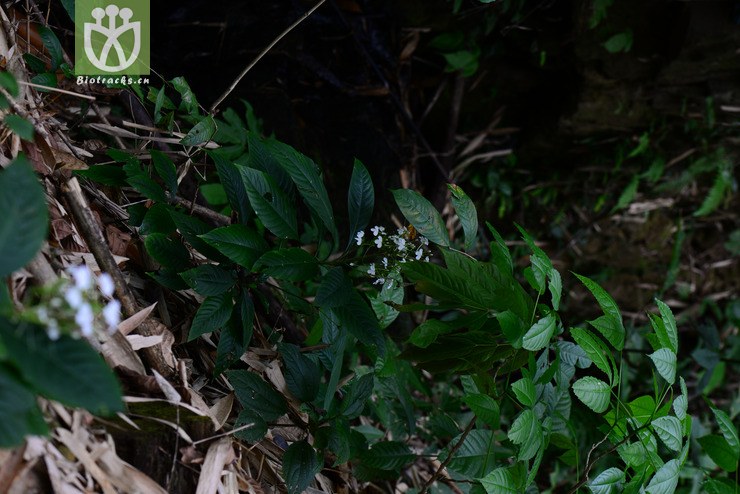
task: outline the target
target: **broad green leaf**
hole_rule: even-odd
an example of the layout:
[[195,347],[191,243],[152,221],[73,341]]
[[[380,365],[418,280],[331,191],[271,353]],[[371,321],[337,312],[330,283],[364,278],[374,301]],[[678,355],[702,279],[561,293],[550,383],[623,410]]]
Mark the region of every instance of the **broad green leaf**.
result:
[[549,282],[548,287],[551,294],[552,300],[552,306],[555,311],[559,310],[562,292],[562,281],[560,273],[556,269],[552,268],[548,273]]
[[192,115],[197,115],[199,112],[199,106],[195,96],[184,77],[180,76],[174,78],[170,81],[174,89],[180,94],[181,100],[180,110],[183,109]]
[[631,30],[627,30],[627,31],[613,35],[607,41],[603,43],[604,48],[610,53],[629,52],[633,43],[633,34]]
[[464,397],[464,401],[473,412],[477,418],[495,429],[499,428],[500,422],[500,409],[498,403],[490,396],[479,393],[474,393],[472,394],[468,394]]
[[740,440],[738,437],[738,433],[737,429],[732,421],[726,413],[718,408],[711,407],[718,425],[723,436],[736,456],[740,456]]
[[620,487],[625,478],[625,473],[621,470],[615,467],[611,467],[600,474],[591,481],[588,486],[593,494],[616,494],[620,491]]
[[269,248],[268,244],[261,236],[251,229],[243,225],[238,224],[217,228],[199,237],[216,249],[222,254],[232,261],[248,269],[252,268],[254,264]]
[[424,236],[432,242],[446,247],[450,247],[450,240],[443,219],[431,203],[417,192],[410,189],[398,189],[392,191],[396,202],[403,215],[414,227],[420,234]]
[[649,356],[653,362],[659,374],[671,385],[675,383],[677,361],[676,358],[676,354],[666,348],[662,348],[651,354]]
[[331,309],[336,317],[337,323],[341,330],[346,330],[362,343],[371,346],[376,346],[381,354],[385,352],[385,341],[374,313],[357,291],[353,289],[345,305]]
[[179,272],[185,269],[189,266],[190,258],[190,254],[185,246],[179,240],[175,240],[162,233],[152,233],[145,238],[144,243],[148,254],[156,261],[164,267],[174,271]]
[[518,459],[524,461],[531,459],[536,455],[542,444],[543,440],[543,435],[540,422],[532,409],[525,409],[514,421],[508,433],[508,438],[515,444],[520,445],[520,450],[518,455]]
[[586,286],[596,299],[605,315],[609,316],[613,321],[613,326],[612,330],[605,333],[601,327],[596,327],[601,331],[603,335],[616,349],[621,351],[624,346],[624,341],[625,333],[621,313],[616,303],[608,293],[596,283],[589,278],[574,273],[577,278]]
[[374,375],[370,373],[353,380],[350,384],[347,393],[341,403],[340,407],[340,411],[342,415],[349,419],[353,419],[359,416],[362,412],[373,391],[374,385]]
[[477,212],[474,203],[466,193],[458,186],[454,184],[447,184],[448,188],[451,192],[451,201],[462,226],[465,240],[464,245],[465,250],[470,250],[474,245],[477,237],[478,229],[478,223]]
[[136,174],[138,175],[131,176],[127,178],[127,182],[139,193],[148,199],[158,202],[163,203],[167,201],[167,198],[165,193],[161,186],[145,174]]
[[33,142],[35,130],[33,125],[31,122],[17,114],[7,114],[3,120],[3,124],[13,132],[26,141]]
[[656,303],[659,309],[668,341],[670,346],[668,348],[674,353],[676,353],[678,348],[678,333],[675,319],[669,306],[663,302],[656,299]]
[[671,416],[666,416],[657,418],[651,422],[651,426],[663,443],[670,449],[677,452],[681,450],[682,444],[682,429],[681,424],[678,418]]
[[274,421],[286,413],[288,409],[284,397],[276,390],[255,373],[244,370],[235,370],[225,372],[233,388],[237,398],[244,408],[257,414],[264,420],[270,422]]
[[271,177],[260,171],[240,166],[240,172],[252,207],[266,228],[280,238],[298,239],[297,225],[297,213],[291,200],[275,182]]
[[213,228],[202,221],[194,217],[173,210],[170,214],[180,233],[189,244],[207,257],[212,261],[223,262],[229,260],[199,236],[210,232]]
[[45,435],[49,433],[44,417],[37,405],[37,399],[26,383],[22,383],[18,379],[16,370],[11,368],[4,363],[0,363],[0,448],[10,448],[22,445],[26,435]]
[[614,382],[611,362],[612,358],[608,347],[596,336],[585,329],[579,328],[570,328],[571,335],[578,345],[586,354],[591,361],[601,370],[607,374],[610,383]]
[[260,257],[255,264],[255,269],[275,278],[293,281],[302,281],[311,279],[317,276],[319,272],[319,266],[318,261],[315,257],[304,250],[297,247],[292,248],[278,249],[269,251]]
[[583,348],[571,342],[565,341],[558,341],[557,344],[562,362],[569,365],[576,366],[583,369],[587,368],[592,364],[592,360],[587,355]]
[[438,319],[428,319],[414,329],[409,338],[409,342],[420,348],[425,348],[432,344],[436,340],[439,335],[447,333],[453,330],[454,327]]
[[510,310],[507,310],[496,314],[496,318],[501,328],[504,335],[512,346],[517,349],[522,347],[522,338],[527,329],[524,322],[520,317]]
[[596,413],[602,413],[607,410],[610,402],[610,386],[597,378],[590,376],[586,376],[576,381],[572,387],[574,392],[579,399],[583,403]]
[[[271,150],[272,146],[278,146],[281,144],[274,138],[262,139],[259,135],[252,132],[248,132],[247,139],[249,150],[245,164],[249,168],[255,169],[263,172],[272,178],[282,191],[292,198],[295,191],[295,186],[292,180],[288,174],[278,162],[274,154]],[[243,160],[237,163],[241,165]]]
[[511,384],[511,387],[519,402],[526,407],[533,407],[536,399],[536,392],[534,383],[531,378],[525,377]]
[[45,47],[50,54],[51,62],[51,71],[55,72],[58,67],[64,62],[63,51],[61,44],[55,33],[49,28],[43,25],[37,27],[37,31]]
[[233,211],[237,212],[238,220],[243,223],[247,221],[252,214],[252,210],[245,185],[239,170],[240,167],[227,158],[221,150],[209,150],[207,153],[214,162],[221,183],[226,193],[230,205]]
[[177,228],[172,218],[170,213],[172,209],[169,205],[162,203],[156,203],[147,209],[139,229],[139,233],[143,235],[149,235],[155,233],[167,234],[168,235],[175,232]]
[[361,458],[363,463],[370,467],[382,470],[397,470],[405,466],[415,460],[416,456],[411,451],[408,446],[403,443],[396,441],[382,441],[373,445]]
[[628,403],[628,407],[631,414],[631,420],[639,426],[643,426],[653,419],[656,414],[656,403],[654,398],[648,395],[644,395],[633,400]]
[[282,344],[279,348],[281,354],[285,365],[285,380],[289,391],[294,397],[303,402],[311,402],[318,395],[321,378],[321,374],[317,365],[309,358],[301,353],[297,346],[290,344]]
[[110,186],[121,187],[126,185],[126,173],[120,166],[114,165],[93,165],[84,170],[75,170],[73,175],[78,175],[99,183]]
[[304,440],[291,444],[286,451],[283,458],[283,471],[287,488],[289,494],[298,494],[306,491],[315,476],[321,469],[322,465],[315,450]]
[[44,190],[24,155],[20,154],[6,169],[0,171],[0,211],[2,215],[0,222],[0,279],[22,267],[32,259],[40,248],[47,235],[48,223],[48,215]]
[[220,183],[212,183],[210,184],[205,184],[201,185],[199,190],[209,205],[213,206],[217,209],[228,204],[228,198],[224,188]]
[[332,206],[317,166],[311,159],[297,151],[289,145],[275,141],[270,149],[273,155],[279,164],[288,174],[294,183],[299,193],[312,213],[317,224],[323,224],[336,240],[338,236]]
[[522,346],[527,350],[534,351],[538,351],[546,347],[555,331],[556,321],[554,314],[548,314],[532,325],[532,327],[523,335]]
[[519,231],[523,239],[532,252],[534,257],[538,258],[542,262],[545,275],[550,270],[554,268],[548,256],[536,243],[534,239],[524,228],[517,224],[514,224]]
[[216,123],[212,116],[209,115],[201,120],[189,131],[187,135],[180,140],[180,143],[185,146],[196,146],[201,145],[210,141],[216,132],[217,128]]
[[[467,436],[458,450],[453,454],[451,459],[448,464],[448,468],[463,475],[475,478],[480,478],[485,476],[494,468],[495,464],[494,453],[497,447],[493,432],[489,430],[485,430],[473,429]],[[439,457],[440,461],[445,461],[449,454],[449,449],[445,448],[441,453]],[[450,445],[457,444],[462,437],[458,436],[450,442]]]
[[519,490],[517,490],[510,472],[505,468],[497,468],[479,480],[484,489],[487,494],[517,494]]
[[182,277],[189,286],[199,294],[205,296],[213,296],[220,295],[229,290],[235,283],[237,279],[235,270],[211,264],[205,264],[181,273]]
[[197,312],[191,325],[188,340],[190,341],[202,335],[222,328],[228,321],[232,313],[233,305],[231,294],[227,292],[220,295],[214,296],[206,297]]
[[409,262],[403,264],[402,271],[407,278],[416,285],[416,290],[430,296],[443,303],[448,302],[460,304],[464,307],[484,311],[490,309],[491,294],[471,286],[469,278],[454,274],[447,269],[432,263],[420,262]]
[[714,183],[701,205],[692,215],[696,217],[699,217],[708,215],[717,209],[722,203],[728,191],[732,190],[733,182],[730,170],[726,167],[723,167],[718,170]]
[[674,459],[664,464],[655,474],[647,486],[646,491],[647,494],[674,494],[678,483],[678,476],[680,469],[679,461]]
[[725,471],[732,472],[736,470],[739,457],[735,452],[732,447],[724,437],[717,435],[712,434],[697,438],[703,449],[716,464]]
[[0,74],[0,86],[7,90],[10,95],[14,98],[18,97],[19,93],[19,87],[17,82],[14,77],[10,72],[6,71],[2,71]]
[[315,302],[319,307],[332,308],[340,306],[346,303],[352,295],[353,288],[352,283],[341,267],[335,267],[326,272],[316,293]]
[[164,153],[153,148],[150,153],[154,167],[157,173],[163,181],[168,190],[173,194],[176,194],[178,186],[177,179],[177,173],[176,168],[171,158]]
[[609,213],[612,214],[619,210],[624,208],[628,206],[634,199],[637,193],[640,181],[640,175],[635,175],[630,182],[625,188],[622,192],[615,205]]
[[248,443],[256,443],[264,438],[268,430],[268,426],[264,419],[257,414],[248,409],[244,409],[239,414],[234,425],[234,429],[237,429],[248,424],[253,424],[249,427],[246,427],[234,433],[237,438]]
[[730,479],[726,478],[722,478],[716,479],[708,478],[702,486],[707,494],[737,494],[737,483]]
[[375,196],[373,183],[370,175],[364,165],[359,160],[355,159],[348,192],[349,237],[349,243],[353,242],[357,233],[364,230],[368,223],[372,214],[374,208]]
[[41,395],[69,406],[85,408],[93,413],[108,415],[123,410],[120,387],[110,368],[101,357],[86,341],[63,335],[57,340],[51,341],[44,330],[38,326],[24,325],[16,327],[4,318],[0,318],[0,337],[7,348],[8,354],[24,379]]
[[510,251],[503,238],[495,228],[488,222],[485,222],[487,227],[493,236],[495,241],[490,243],[491,261],[501,272],[510,275],[513,273],[513,263]]

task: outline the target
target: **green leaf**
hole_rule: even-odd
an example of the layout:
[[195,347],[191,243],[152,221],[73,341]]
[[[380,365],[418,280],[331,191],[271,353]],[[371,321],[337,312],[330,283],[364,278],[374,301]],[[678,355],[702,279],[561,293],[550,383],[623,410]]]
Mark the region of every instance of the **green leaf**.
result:
[[399,189],[392,191],[394,196],[396,203],[406,219],[411,223],[418,232],[432,242],[446,247],[450,247],[450,240],[443,219],[431,203],[417,192],[410,189]]
[[331,309],[333,313],[336,317],[338,326],[347,331],[365,345],[373,345],[377,347],[380,353],[384,353],[385,341],[374,313],[357,291],[353,289],[345,305]]
[[139,228],[139,233],[143,235],[149,235],[155,233],[167,234],[168,235],[176,231],[176,226],[170,214],[172,210],[171,206],[163,203],[156,203],[148,208]]
[[727,478],[714,479],[708,478],[702,486],[707,494],[737,494],[737,485],[734,481]]
[[182,213],[178,211],[172,210],[170,214],[180,233],[191,246],[213,261],[222,262],[227,261],[226,257],[219,253],[219,251],[211,246],[204,240],[199,237],[209,232],[213,229],[202,221],[196,218]]
[[274,181],[271,177],[260,171],[240,166],[240,172],[252,207],[262,222],[272,233],[281,238],[298,239],[297,227],[297,213],[290,199]]
[[0,448],[10,448],[22,445],[26,435],[48,435],[48,430],[44,418],[38,407],[35,394],[29,389],[27,384],[19,382],[14,369],[10,369],[6,364],[0,362]]
[[154,167],[157,173],[163,181],[168,190],[173,194],[176,194],[178,186],[177,179],[177,173],[175,165],[168,155],[158,150],[152,149],[150,153]]
[[717,173],[714,184],[709,191],[701,206],[693,214],[694,217],[699,217],[708,215],[717,209],[721,204],[727,192],[731,190],[733,181],[730,172],[726,167],[722,167]]
[[733,472],[737,469],[738,455],[734,452],[732,447],[724,437],[712,434],[698,438],[698,441],[704,450],[717,465],[724,470],[729,472]]
[[678,333],[675,319],[669,306],[663,302],[656,299],[656,303],[660,312],[665,331],[665,335],[667,338],[669,344],[668,348],[674,353],[676,353],[678,348]]
[[678,418],[671,416],[665,416],[663,417],[659,417],[651,422],[651,426],[663,443],[670,449],[677,452],[681,450],[682,446],[682,430],[681,423]]
[[42,328],[29,325],[22,325],[17,328],[4,318],[0,318],[0,337],[7,348],[9,356],[25,380],[40,394],[69,406],[85,408],[93,413],[107,415],[123,410],[120,387],[111,370],[96,351],[85,340],[75,339],[64,335],[52,342]]
[[318,306],[326,308],[332,308],[344,305],[352,295],[353,289],[352,283],[341,267],[335,267],[326,272],[316,293],[315,302]]
[[616,303],[608,293],[596,283],[589,278],[574,273],[577,278],[585,285],[594,296],[605,315],[613,320],[612,330],[608,331],[601,325],[597,328],[603,335],[616,349],[621,351],[624,346],[624,341],[625,333],[621,313]]
[[18,84],[13,75],[9,72],[5,71],[0,71],[0,86],[7,90],[10,95],[14,98],[18,97],[19,93],[19,88]]
[[297,190],[312,213],[317,224],[323,224],[336,240],[338,237],[333,210],[327,192],[319,172],[318,166],[309,158],[288,145],[276,141],[270,148],[273,155],[282,168],[286,171],[296,186]]
[[646,490],[647,494],[674,494],[678,483],[678,476],[680,469],[680,463],[674,459],[664,464],[655,474],[647,486]]
[[371,397],[374,386],[374,375],[370,373],[353,380],[350,384],[347,393],[341,403],[340,408],[340,413],[348,419],[353,419],[358,417],[362,412],[366,404]]
[[200,295],[207,296],[214,296],[223,294],[231,288],[237,280],[236,273],[233,269],[226,269],[222,267],[211,264],[205,264],[184,272],[181,275],[187,284]]
[[[467,436],[458,450],[452,456],[452,458],[448,464],[448,468],[463,475],[474,478],[480,478],[485,476],[492,470],[495,465],[494,453],[497,449],[497,445],[492,431],[473,429]],[[439,457],[440,461],[444,462],[447,458],[449,454],[449,449],[445,448],[441,453]],[[458,436],[449,443],[452,445],[457,444],[460,440],[462,436]]]
[[275,278],[293,281],[303,281],[311,279],[315,277],[319,274],[319,266],[318,261],[315,257],[299,247],[279,249],[269,251],[260,257],[255,264],[255,269]]
[[454,184],[447,184],[448,188],[451,192],[451,201],[454,207],[463,229],[465,241],[464,246],[465,250],[470,250],[474,245],[477,237],[478,229],[478,223],[477,212],[474,203],[466,193],[458,186]]
[[251,269],[255,263],[269,248],[268,244],[261,236],[251,229],[243,225],[230,225],[225,227],[217,228],[199,237],[229,259],[237,264],[246,268]]
[[677,361],[675,353],[666,348],[662,348],[651,354],[649,356],[653,362],[659,374],[671,385],[675,383]]
[[497,468],[479,480],[484,489],[487,494],[516,494],[518,493],[511,474],[507,468]]
[[304,440],[291,444],[286,451],[283,458],[283,471],[287,488],[289,494],[298,494],[306,491],[315,476],[321,469],[322,465],[315,450]]
[[52,30],[46,26],[38,26],[38,33],[45,47],[49,53],[51,60],[51,70],[54,71],[64,62],[63,52],[60,41]]
[[50,92],[49,88],[53,88],[57,87],[57,78],[55,74],[48,72],[43,72],[45,73],[40,73],[35,76],[31,78],[31,82],[42,87],[37,87],[36,90],[43,93],[46,92]]
[[507,436],[514,444],[521,445],[518,457],[519,460],[525,461],[531,459],[536,455],[542,444],[543,440],[543,436],[540,422],[532,409],[526,409],[518,416],[512,424]]
[[317,365],[309,358],[301,353],[297,346],[290,344],[283,344],[279,347],[285,366],[285,378],[288,389],[294,397],[303,402],[310,402],[315,399],[319,391],[319,387],[321,379],[321,374]]
[[264,419],[257,414],[250,410],[246,409],[240,412],[234,425],[234,430],[251,423],[252,426],[238,431],[234,433],[234,436],[243,441],[250,443],[256,443],[262,440],[268,432],[268,426]]
[[181,103],[180,108],[185,110],[192,115],[197,115],[199,111],[199,106],[196,98],[194,94],[185,79],[181,76],[172,79],[171,82],[174,88],[181,96]]
[[617,494],[620,490],[620,486],[625,479],[625,473],[621,470],[615,467],[611,467],[600,474],[589,483],[589,488],[593,494]]
[[464,397],[464,401],[473,412],[478,419],[495,429],[499,428],[500,422],[500,409],[498,403],[491,397],[487,395],[479,393],[472,394],[468,394]]
[[138,192],[145,197],[150,200],[163,203],[167,201],[166,194],[159,184],[144,174],[140,174],[126,178],[127,182]]
[[244,222],[249,219],[252,214],[252,210],[245,185],[240,172],[240,167],[227,158],[222,150],[210,150],[206,152],[214,162],[221,183],[225,191],[232,210],[237,212],[239,221]]
[[512,275],[513,271],[513,263],[510,251],[503,238],[495,228],[490,223],[486,222],[486,225],[496,241],[490,243],[491,261],[497,267],[500,272]]
[[636,174],[625,188],[618,199],[617,203],[612,209],[610,214],[616,213],[615,212],[628,206],[634,199],[637,193],[640,180],[640,176]]
[[33,124],[26,119],[16,114],[7,114],[2,122],[13,132],[26,141],[33,142],[34,136],[34,129]]
[[189,131],[187,135],[180,140],[180,144],[187,146],[197,146],[206,143],[211,140],[217,129],[216,123],[212,116],[209,115],[201,120]]
[[556,269],[552,268],[548,273],[549,283],[548,287],[551,294],[552,300],[552,306],[555,311],[559,310],[562,292],[562,281],[560,273]]
[[524,349],[532,351],[538,351],[546,347],[555,331],[556,321],[554,314],[548,314],[532,325],[530,329],[523,335],[522,345]]
[[104,185],[119,187],[126,185],[126,175],[124,171],[120,166],[110,165],[94,165],[84,170],[75,170],[73,174],[84,177]]
[[740,440],[738,437],[737,429],[730,418],[725,412],[714,407],[711,407],[721,432],[723,436],[735,455],[740,457]]
[[229,319],[232,313],[233,305],[231,294],[227,292],[220,295],[206,297],[199,308],[191,325],[188,342],[206,333],[212,332],[223,327]]
[[414,461],[416,457],[405,444],[397,441],[382,441],[373,445],[366,453],[362,455],[362,461],[365,465],[382,470],[397,470]]
[[414,329],[409,338],[409,342],[420,348],[425,348],[432,344],[436,340],[439,335],[448,333],[454,329],[454,327],[438,319],[428,319]]
[[603,413],[608,408],[610,401],[610,386],[597,378],[590,376],[586,376],[576,381],[572,387],[574,392],[579,399],[583,403],[596,413]]
[[607,374],[610,383],[614,382],[612,366],[611,364],[612,358],[608,347],[597,337],[585,329],[579,328],[570,328],[571,335],[578,345],[586,354],[591,361],[601,370]]
[[255,373],[244,370],[235,370],[225,372],[233,388],[237,398],[244,408],[253,412],[260,416],[264,420],[270,422],[274,421],[286,413],[288,409],[284,397],[276,390]]
[[369,173],[361,161],[355,159],[354,165],[349,187],[348,196],[349,234],[349,243],[353,242],[357,233],[364,230],[368,223],[372,214],[374,208],[375,196],[373,183]]
[[5,276],[22,267],[32,259],[40,248],[47,235],[48,223],[48,215],[44,190],[38,181],[34,172],[23,154],[19,154],[17,158],[6,168],[0,172],[0,209],[2,216],[0,223],[0,278]]
[[633,42],[633,34],[631,30],[627,30],[627,31],[613,35],[603,44],[604,48],[610,53],[626,52],[630,52]]
[[518,400],[521,404],[527,407],[533,407],[536,399],[536,392],[534,383],[531,378],[525,377],[511,384],[512,389]]
[[190,255],[186,247],[180,241],[169,238],[167,235],[160,233],[154,233],[147,236],[144,241],[147,252],[152,258],[164,267],[174,271],[179,272],[189,267]]

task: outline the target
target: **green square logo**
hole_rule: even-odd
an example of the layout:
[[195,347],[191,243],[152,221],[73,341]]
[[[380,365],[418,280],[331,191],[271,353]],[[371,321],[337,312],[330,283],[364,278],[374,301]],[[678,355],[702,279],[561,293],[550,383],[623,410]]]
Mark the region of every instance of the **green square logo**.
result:
[[150,71],[150,9],[149,0],[75,0],[75,75],[107,76],[118,75],[148,75]]

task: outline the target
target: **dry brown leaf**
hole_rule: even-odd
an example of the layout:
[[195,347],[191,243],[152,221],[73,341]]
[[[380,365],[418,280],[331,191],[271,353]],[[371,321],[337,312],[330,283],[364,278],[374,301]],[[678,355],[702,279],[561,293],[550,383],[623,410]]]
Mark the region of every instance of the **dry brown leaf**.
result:
[[118,326],[118,331],[124,335],[128,335],[130,333],[135,329],[138,328],[141,323],[146,320],[154,309],[158,303],[155,303],[141,310],[135,314],[121,322]]
[[221,476],[225,466],[233,462],[236,458],[232,447],[232,440],[228,437],[224,437],[211,444],[206,455],[200,475],[196,491],[196,494],[215,494],[218,490],[219,485],[222,485],[221,480]]

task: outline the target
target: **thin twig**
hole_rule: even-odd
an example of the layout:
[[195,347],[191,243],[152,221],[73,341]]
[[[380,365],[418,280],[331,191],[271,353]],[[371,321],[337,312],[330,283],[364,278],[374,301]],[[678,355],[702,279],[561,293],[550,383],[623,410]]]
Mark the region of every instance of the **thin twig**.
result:
[[454,455],[460,448],[464,442],[467,436],[473,429],[475,425],[477,417],[473,417],[461,435],[458,441],[449,451],[447,457],[440,465],[431,477],[427,481],[421,489],[420,494],[426,494],[431,486],[440,476],[445,468],[452,460]]
[[326,0],[320,0],[317,4],[298,19],[279,35],[264,49],[256,57],[239,75],[232,83],[229,87],[216,101],[212,106],[210,112],[211,114],[215,114],[217,108],[236,87],[246,75],[268,52],[288,34],[299,25],[317,9],[324,4]]

